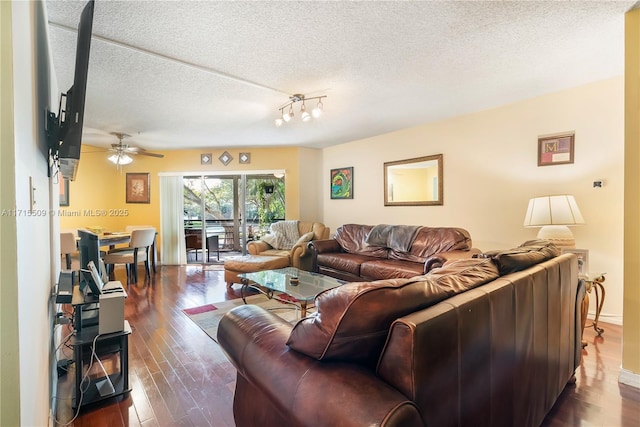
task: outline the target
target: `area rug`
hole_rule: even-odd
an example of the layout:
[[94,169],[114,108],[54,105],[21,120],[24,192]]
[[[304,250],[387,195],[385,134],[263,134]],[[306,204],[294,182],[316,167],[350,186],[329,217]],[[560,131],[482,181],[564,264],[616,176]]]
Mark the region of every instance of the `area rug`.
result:
[[[186,309],[182,310],[188,317],[215,341],[217,342],[217,331],[219,322],[223,315],[235,307],[239,306],[244,304],[242,298],[235,299]],[[300,311],[294,305],[281,302],[275,299],[269,299],[263,295],[253,295],[246,298],[247,304],[254,304],[262,307],[272,312],[290,322],[296,322],[300,317]]]

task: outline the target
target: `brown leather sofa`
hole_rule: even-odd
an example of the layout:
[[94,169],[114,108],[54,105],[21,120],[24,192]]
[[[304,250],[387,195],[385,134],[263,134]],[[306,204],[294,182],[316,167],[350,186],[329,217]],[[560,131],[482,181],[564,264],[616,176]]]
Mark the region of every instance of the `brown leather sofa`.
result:
[[276,256],[288,258],[290,266],[310,271],[312,267],[311,254],[307,246],[308,242],[317,239],[328,239],[330,234],[330,228],[321,223],[299,221],[297,224],[299,239],[291,249],[276,249],[264,240],[258,240],[247,242],[247,249],[250,255],[272,256]]
[[536,243],[475,258],[452,261],[426,275],[412,278],[352,283],[319,294],[316,299],[317,312],[294,325],[255,305],[239,306],[225,315],[218,326],[218,341],[237,370],[234,415],[236,426],[430,426],[509,426],[529,427],[539,426],[567,383],[571,381],[580,359],[580,303],[584,296],[584,281],[579,281],[577,259],[574,254],[559,255],[556,247]]
[[[472,241],[468,231],[461,228],[409,226],[397,225],[376,225],[345,224],[339,227],[332,239],[309,242],[311,253],[312,271],[349,281],[365,281],[396,278],[408,278],[428,273],[432,268],[440,267],[447,261],[462,258],[468,258],[480,251],[472,248]],[[381,226],[382,228],[377,240],[371,238]]]

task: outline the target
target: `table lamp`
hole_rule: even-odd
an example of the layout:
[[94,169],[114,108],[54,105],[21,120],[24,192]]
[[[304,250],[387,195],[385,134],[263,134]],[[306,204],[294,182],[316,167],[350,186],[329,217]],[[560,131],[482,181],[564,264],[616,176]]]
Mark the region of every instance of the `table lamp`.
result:
[[584,224],[585,222],[575,200],[574,196],[570,195],[550,195],[530,199],[524,222],[524,227],[541,227],[541,228],[536,238],[548,240],[557,246],[567,248],[575,248],[575,241],[572,233],[568,226]]

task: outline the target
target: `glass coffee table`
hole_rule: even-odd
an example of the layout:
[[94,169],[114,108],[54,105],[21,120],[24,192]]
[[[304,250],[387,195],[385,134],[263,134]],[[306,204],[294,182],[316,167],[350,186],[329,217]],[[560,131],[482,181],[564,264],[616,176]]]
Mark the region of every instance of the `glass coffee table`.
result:
[[[248,288],[256,290],[271,299],[275,299],[279,301],[297,306],[301,311],[301,317],[306,317],[308,303],[313,302],[316,295],[325,290],[341,286],[345,281],[317,273],[310,272],[291,267],[286,268],[248,273],[243,273],[238,275],[242,282],[241,295],[244,302],[246,303],[245,295]],[[292,298],[285,298],[274,296],[274,292],[280,292]]]

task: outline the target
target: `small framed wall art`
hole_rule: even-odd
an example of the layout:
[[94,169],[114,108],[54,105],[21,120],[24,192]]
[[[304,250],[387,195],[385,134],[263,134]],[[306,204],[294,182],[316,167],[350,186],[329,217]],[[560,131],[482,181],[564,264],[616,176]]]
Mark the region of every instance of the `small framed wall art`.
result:
[[330,191],[331,199],[353,199],[354,192],[353,183],[353,167],[346,167],[342,168],[330,169]]
[[149,204],[150,202],[149,173],[126,173],[126,203],[144,203]]
[[562,248],[562,253],[575,253],[578,259],[578,273],[579,277],[588,277],[589,271],[589,251],[586,249]]
[[570,133],[556,135],[543,137],[538,137],[538,166],[556,165],[563,164],[569,164],[574,163],[574,148],[575,134]]

